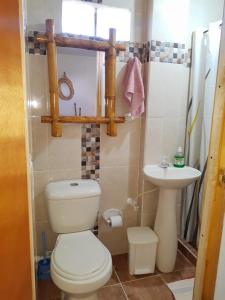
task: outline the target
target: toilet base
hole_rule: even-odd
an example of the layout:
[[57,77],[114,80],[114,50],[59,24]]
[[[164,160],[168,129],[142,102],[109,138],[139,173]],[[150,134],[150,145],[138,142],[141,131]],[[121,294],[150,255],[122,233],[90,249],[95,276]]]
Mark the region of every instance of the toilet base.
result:
[[96,292],[89,294],[85,294],[81,295],[80,293],[80,295],[68,294],[61,292],[62,293],[61,296],[61,300],[98,300],[97,292]]

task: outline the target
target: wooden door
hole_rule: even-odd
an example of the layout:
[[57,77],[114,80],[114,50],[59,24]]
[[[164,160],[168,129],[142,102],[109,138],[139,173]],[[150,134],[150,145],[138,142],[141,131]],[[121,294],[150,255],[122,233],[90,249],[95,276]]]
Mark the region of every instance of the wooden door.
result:
[[221,44],[219,63],[217,84],[213,117],[210,148],[207,172],[205,193],[204,197],[203,212],[201,230],[196,275],[194,294],[194,300],[213,300],[216,280],[219,255],[224,217],[225,199],[225,181],[223,184],[223,172],[225,176],[225,26],[225,16],[223,20]]
[[24,42],[23,35],[21,38],[20,25],[20,6],[21,4],[19,0],[1,0],[0,3],[0,102],[0,299],[11,300],[32,300],[32,281],[30,240],[29,223],[29,211],[27,185],[26,142],[26,133],[25,104],[23,86],[22,48],[21,47]]

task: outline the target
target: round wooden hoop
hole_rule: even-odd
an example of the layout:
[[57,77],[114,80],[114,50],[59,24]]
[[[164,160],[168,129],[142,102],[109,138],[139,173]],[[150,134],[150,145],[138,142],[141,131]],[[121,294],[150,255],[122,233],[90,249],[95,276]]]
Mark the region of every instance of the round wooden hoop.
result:
[[[63,100],[67,101],[72,99],[74,95],[74,90],[72,81],[66,76],[66,72],[65,71],[63,77],[58,80],[59,97]],[[65,96],[62,91],[61,86],[62,84],[66,84],[68,86],[69,90],[69,92],[70,92],[68,96]]]

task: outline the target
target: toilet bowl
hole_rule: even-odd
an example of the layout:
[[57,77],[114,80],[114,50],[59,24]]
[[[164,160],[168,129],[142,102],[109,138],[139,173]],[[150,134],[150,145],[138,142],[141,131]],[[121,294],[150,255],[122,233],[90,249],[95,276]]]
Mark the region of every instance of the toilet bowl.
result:
[[110,252],[108,250],[91,231],[95,224],[99,208],[99,203],[101,192],[99,184],[93,180],[63,180],[65,181],[52,182],[47,185],[45,191],[48,207],[49,219],[53,231],[59,234],[55,247],[52,253],[50,270],[52,279],[55,284],[62,292],[62,300],[97,300],[97,290],[105,285],[110,278],[112,273],[112,260]]
[[59,235],[54,249],[52,254],[51,263],[51,275],[53,282],[64,292],[66,300],[79,299],[97,299],[97,295],[96,291],[101,287],[110,279],[112,271],[112,262],[111,255],[107,249],[94,235],[91,231],[85,231],[76,233]]

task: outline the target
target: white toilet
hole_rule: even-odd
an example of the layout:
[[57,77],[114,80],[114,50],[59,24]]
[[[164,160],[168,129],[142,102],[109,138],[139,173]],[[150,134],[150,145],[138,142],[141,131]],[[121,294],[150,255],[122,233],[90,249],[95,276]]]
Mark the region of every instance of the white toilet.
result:
[[63,299],[70,300],[82,299],[85,300],[92,300],[97,299],[97,290],[103,286],[110,279],[112,271],[112,262],[111,255],[107,248],[99,241],[91,231],[95,224],[99,207],[101,191],[99,184],[93,180],[66,180],[49,183],[46,187],[45,192],[48,205],[48,209],[50,222],[53,231],[59,234],[56,244],[51,257],[51,275],[52,279],[62,292]]

